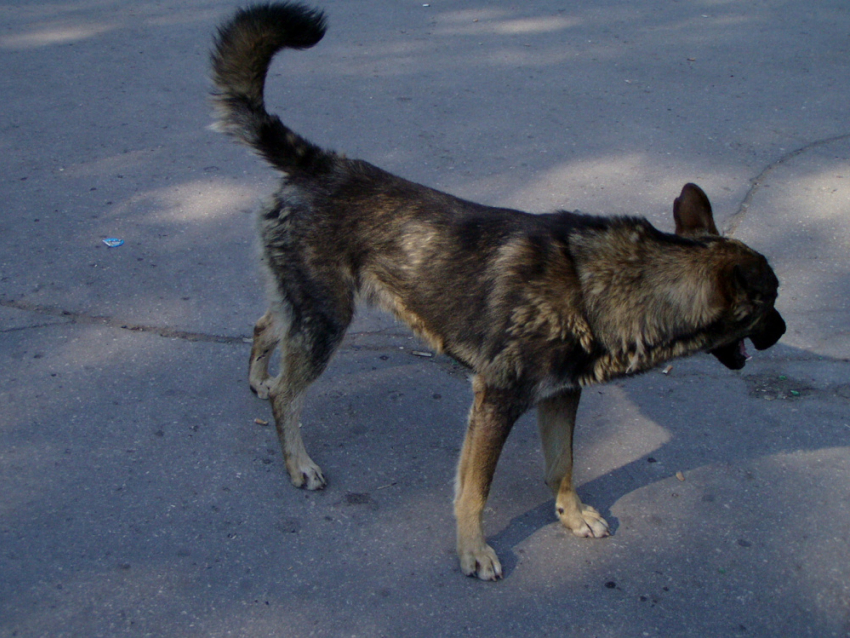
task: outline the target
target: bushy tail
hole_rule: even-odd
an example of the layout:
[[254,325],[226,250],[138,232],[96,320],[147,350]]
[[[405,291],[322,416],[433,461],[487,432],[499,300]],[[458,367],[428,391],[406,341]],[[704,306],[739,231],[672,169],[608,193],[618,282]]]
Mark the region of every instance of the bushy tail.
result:
[[217,129],[248,145],[273,166],[284,172],[321,172],[329,167],[332,155],[295,134],[283,124],[277,116],[271,115],[266,111],[264,100],[264,88],[267,72],[273,56],[281,49],[307,49],[319,42],[325,33],[326,25],[323,13],[295,3],[286,2],[255,5],[238,11],[234,17],[219,28],[211,57],[214,83],[213,99],[217,113]]

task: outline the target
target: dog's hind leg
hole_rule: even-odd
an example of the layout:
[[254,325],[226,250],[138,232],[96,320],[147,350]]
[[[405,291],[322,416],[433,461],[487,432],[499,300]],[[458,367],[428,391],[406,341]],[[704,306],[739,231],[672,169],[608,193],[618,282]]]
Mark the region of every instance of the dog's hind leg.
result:
[[583,504],[573,487],[572,480],[573,456],[572,452],[573,434],[581,389],[567,390],[556,396],[540,402],[537,407],[538,423],[546,466],[545,479],[555,498],[556,512],[562,524],[579,537],[603,537],[609,535],[609,528],[607,523],[594,508]]
[[454,507],[457,524],[457,550],[462,572],[470,577],[474,575],[483,580],[496,580],[502,577],[502,568],[496,553],[485,541],[482,526],[482,515],[498,459],[504,443],[516,419],[522,411],[517,405],[514,395],[509,391],[492,390],[477,378],[473,382],[475,396],[457,470]]
[[273,312],[269,309],[257,322],[254,328],[249,367],[249,382],[251,390],[261,399],[268,399],[269,390],[274,381],[269,375],[268,369],[270,355],[278,343],[279,338]]
[[[269,393],[277,431],[282,448],[287,470],[294,485],[311,490],[321,489],[327,484],[321,470],[308,455],[301,436],[299,420],[305,394],[310,384],[320,376],[340,343],[351,318],[351,309],[345,316],[332,318],[317,314],[307,318],[302,316],[300,329],[294,328],[291,322],[281,330],[279,345],[281,357],[280,372],[272,381]],[[284,326],[284,322],[277,318],[278,326]]]

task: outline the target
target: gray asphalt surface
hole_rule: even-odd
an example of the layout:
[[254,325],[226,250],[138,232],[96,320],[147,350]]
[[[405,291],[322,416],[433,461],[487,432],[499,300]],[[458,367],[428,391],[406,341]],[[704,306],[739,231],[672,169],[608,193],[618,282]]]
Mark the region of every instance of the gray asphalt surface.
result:
[[[305,441],[331,483],[321,494],[290,487],[273,430],[269,406],[249,393],[246,376],[250,329],[264,307],[256,266],[251,212],[273,186],[275,174],[243,150],[209,131],[207,56],[213,27],[235,7],[221,0],[98,0],[55,2],[9,0],[0,11],[0,636],[306,637],[579,636],[850,636],[850,184],[850,9],[845,1],[568,2],[327,0],[331,31],[316,49],[279,58],[270,74],[269,107],[309,139],[466,198],[536,211],[564,208],[602,214],[642,214],[662,229],[672,229],[671,202],[686,181],[698,182],[712,198],[720,227],[768,255],[783,284],[778,305],[790,328],[780,344],[734,374],[706,355],[675,362],[672,369],[586,391],[577,436],[577,474],[583,499],[599,508],[615,528],[611,539],[577,540],[559,527],[545,486],[533,413],[517,424],[500,463],[486,516],[486,530],[506,569],[506,579],[493,585],[462,577],[455,559],[450,485],[471,393],[463,371],[444,358],[415,356],[422,348],[402,326],[375,312],[362,312],[334,363],[314,388],[304,414]],[[120,248],[104,246],[107,236],[125,240]]]

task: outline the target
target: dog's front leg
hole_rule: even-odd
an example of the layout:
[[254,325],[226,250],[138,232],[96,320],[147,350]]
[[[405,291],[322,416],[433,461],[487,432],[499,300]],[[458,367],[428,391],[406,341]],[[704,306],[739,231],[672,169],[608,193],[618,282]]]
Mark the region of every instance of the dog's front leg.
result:
[[565,391],[538,404],[538,423],[546,465],[545,481],[555,496],[556,512],[563,525],[580,537],[604,537],[609,535],[609,528],[607,523],[594,508],[582,503],[573,487],[572,480],[573,457],[572,450],[573,435],[577,410],[581,394],[581,389]]
[[475,575],[482,580],[498,580],[502,575],[502,568],[494,550],[485,542],[482,526],[482,517],[493,476],[501,450],[514,422],[521,412],[515,393],[489,388],[477,376],[473,382],[475,396],[469,419],[468,427],[458,465],[454,508],[457,522],[457,548],[461,569],[465,575],[471,576]]

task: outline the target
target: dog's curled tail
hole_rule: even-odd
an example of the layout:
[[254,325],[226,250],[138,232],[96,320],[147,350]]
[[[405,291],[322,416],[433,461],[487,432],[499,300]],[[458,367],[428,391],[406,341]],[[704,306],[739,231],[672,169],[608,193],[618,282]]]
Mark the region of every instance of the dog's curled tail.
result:
[[217,117],[215,129],[230,135],[252,148],[274,167],[286,173],[304,171],[318,172],[329,165],[330,154],[294,133],[275,116],[266,111],[264,100],[264,89],[267,72],[272,58],[281,49],[307,49],[319,42],[325,33],[326,25],[323,13],[300,4],[286,2],[255,5],[238,11],[234,17],[219,28],[211,56],[214,89],[212,93]]

